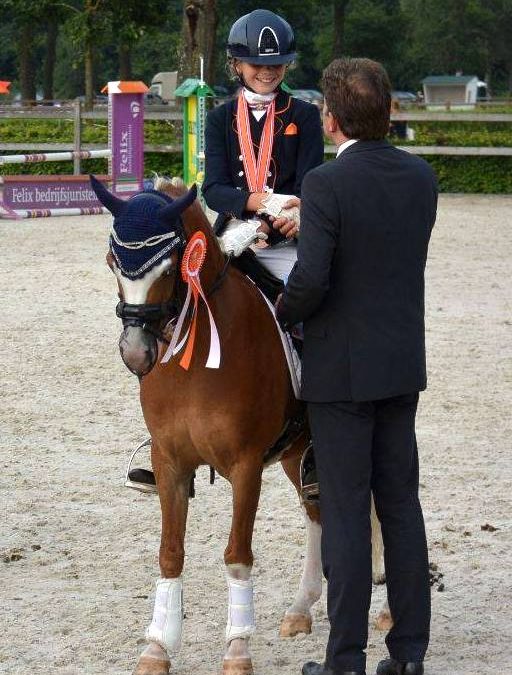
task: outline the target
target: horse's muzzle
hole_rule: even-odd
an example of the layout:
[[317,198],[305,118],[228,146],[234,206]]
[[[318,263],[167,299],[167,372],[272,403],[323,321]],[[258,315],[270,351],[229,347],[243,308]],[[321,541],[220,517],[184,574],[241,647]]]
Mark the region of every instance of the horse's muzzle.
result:
[[146,375],[150,372],[155,365],[158,353],[157,341],[154,335],[144,330],[139,326],[128,325],[124,329],[119,338],[119,347],[122,359],[125,364],[130,371],[139,377]]

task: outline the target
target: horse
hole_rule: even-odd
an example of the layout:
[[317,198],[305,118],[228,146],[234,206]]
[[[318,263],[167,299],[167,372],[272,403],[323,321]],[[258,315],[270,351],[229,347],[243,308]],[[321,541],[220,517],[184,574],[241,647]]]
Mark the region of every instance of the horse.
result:
[[[159,562],[161,577],[157,582],[153,617],[145,635],[148,643],[139,658],[133,675],[169,675],[172,655],[180,648],[183,621],[182,576],[189,487],[197,467],[208,464],[232,485],[232,524],[224,556],[228,589],[228,614],[223,670],[224,675],[251,675],[253,671],[248,641],[255,629],[251,568],[253,563],[252,538],[264,467],[269,463],[268,451],[279,438],[288,421],[304,414],[303,404],[294,394],[281,340],[272,312],[257,286],[230,263],[222,251],[194,190],[175,180],[157,179],[154,190],[142,192],[126,201],[114,196],[92,176],[91,183],[100,201],[114,216],[107,262],[117,278],[120,302],[116,312],[124,321],[119,343],[123,363],[139,378],[142,411],[151,439],[151,460],[161,505],[162,523]],[[294,600],[286,610],[280,626],[281,638],[312,632],[311,608],[321,595],[322,573],[320,558],[321,523],[318,503],[304,503],[306,550],[302,577]],[[273,461],[279,461],[300,497],[300,460],[310,438],[305,425]],[[382,576],[382,546],[379,527],[374,527],[374,579]],[[174,335],[165,355],[165,327],[174,319]],[[176,344],[178,333],[185,332],[185,339]]]

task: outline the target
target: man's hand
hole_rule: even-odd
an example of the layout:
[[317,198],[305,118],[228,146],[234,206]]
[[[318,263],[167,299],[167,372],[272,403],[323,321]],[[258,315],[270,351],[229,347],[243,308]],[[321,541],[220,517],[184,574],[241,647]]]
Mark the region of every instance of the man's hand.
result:
[[[288,239],[290,239],[297,236],[300,228],[297,211],[300,207],[300,199],[297,197],[291,197],[288,201],[283,204],[282,210],[282,214],[276,218],[271,217],[270,219],[274,228],[278,230],[284,236]],[[286,213],[287,211],[291,211],[291,213]]]
[[295,237],[299,231],[299,227],[296,221],[287,217],[281,216],[272,221],[273,228],[278,230],[283,235],[288,239]]
[[296,197],[292,197],[284,204],[283,205],[282,209],[289,209],[295,207],[300,208],[300,198]]

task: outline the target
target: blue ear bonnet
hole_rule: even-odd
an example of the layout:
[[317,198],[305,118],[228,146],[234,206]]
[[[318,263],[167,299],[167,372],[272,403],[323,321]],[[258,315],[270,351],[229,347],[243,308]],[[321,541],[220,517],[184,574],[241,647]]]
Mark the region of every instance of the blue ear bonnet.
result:
[[110,237],[110,247],[117,264],[123,275],[133,279],[142,277],[165,257],[168,257],[175,248],[186,244],[186,238],[181,221],[180,214],[193,203],[197,195],[197,189],[195,185],[183,195],[173,200],[167,194],[151,189],[140,193],[125,201],[112,194],[101,182],[91,175],[90,177],[91,185],[99,200],[113,215],[114,219]]
[[110,247],[117,264],[123,275],[133,279],[141,278],[149,270],[170,254],[176,247],[185,243],[185,239],[181,219],[179,215],[171,226],[159,215],[163,207],[173,203],[172,199],[163,193],[153,190],[148,190],[133,197],[126,202],[126,209],[120,214],[114,217],[110,240]]

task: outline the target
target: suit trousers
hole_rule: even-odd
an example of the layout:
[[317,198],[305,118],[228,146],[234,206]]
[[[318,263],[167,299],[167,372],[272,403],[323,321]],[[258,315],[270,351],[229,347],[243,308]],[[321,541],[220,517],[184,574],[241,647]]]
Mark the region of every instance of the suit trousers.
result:
[[415,433],[415,422],[418,394],[414,393],[376,401],[309,403],[308,409],[320,488],[320,504],[322,523],[322,566],[328,585],[327,607],[330,624],[330,632],[326,654],[326,664],[335,673],[365,670],[369,612],[372,588],[370,507],[372,490],[383,534],[388,600],[394,624],[385,640],[391,657],[401,661],[423,661],[429,639],[430,613],[430,591],[427,546],[422,512],[418,496],[418,457]]

